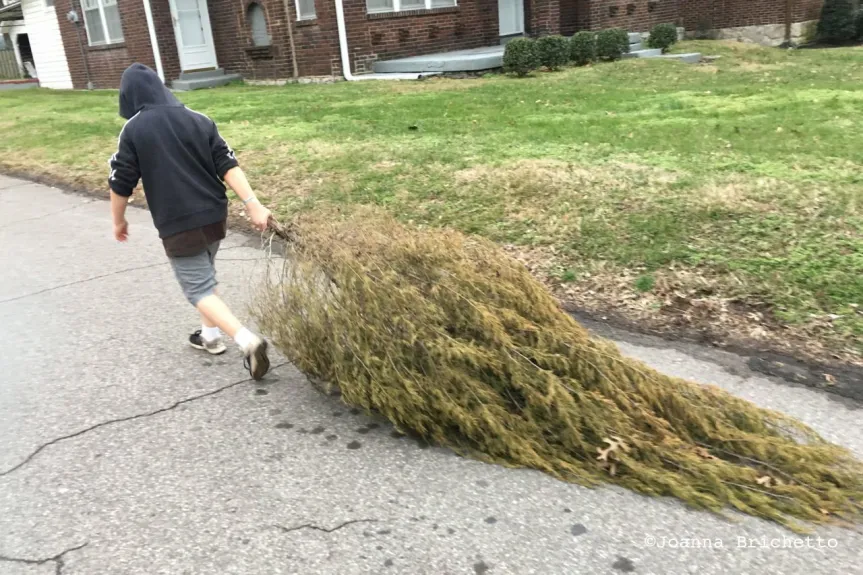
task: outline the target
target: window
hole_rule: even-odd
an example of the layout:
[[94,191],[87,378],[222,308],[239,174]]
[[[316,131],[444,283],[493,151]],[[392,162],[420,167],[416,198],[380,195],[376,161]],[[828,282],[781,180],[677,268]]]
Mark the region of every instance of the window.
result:
[[380,13],[399,12],[404,11],[454,7],[457,6],[457,0],[366,0],[367,6],[367,12],[371,14]]
[[87,34],[91,46],[119,43],[124,41],[117,0],[81,0]]
[[46,8],[53,8],[55,3],[55,0],[45,0],[45,4]]
[[297,16],[298,20],[312,20],[316,18],[315,0],[296,0]]
[[251,30],[252,44],[257,47],[271,45],[271,39],[267,31],[266,18],[262,7],[257,3],[251,3],[247,10],[247,17]]

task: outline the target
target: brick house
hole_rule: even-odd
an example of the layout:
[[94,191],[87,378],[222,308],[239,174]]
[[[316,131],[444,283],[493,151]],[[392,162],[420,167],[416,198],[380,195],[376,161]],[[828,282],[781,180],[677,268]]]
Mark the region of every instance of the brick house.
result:
[[[62,41],[75,88],[85,88],[89,80],[95,88],[117,88],[122,70],[132,62],[141,62],[155,68],[168,83],[195,71],[221,69],[249,80],[284,79],[293,77],[343,76],[346,60],[353,75],[369,71],[373,61],[453,50],[499,45],[502,37],[521,35],[571,34],[577,31],[621,27],[634,32],[645,31],[658,22],[673,22],[691,29],[703,27],[730,29],[757,26],[784,26],[786,2],[791,2],[794,22],[817,18],[822,0],[54,0]],[[79,15],[77,23],[66,17],[73,10]]]

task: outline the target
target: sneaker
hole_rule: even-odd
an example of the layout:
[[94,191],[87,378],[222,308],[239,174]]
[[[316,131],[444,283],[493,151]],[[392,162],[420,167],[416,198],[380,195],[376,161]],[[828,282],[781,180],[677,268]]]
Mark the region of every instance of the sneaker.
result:
[[227,348],[224,344],[221,338],[212,341],[208,341],[203,338],[201,330],[196,330],[189,338],[189,343],[193,348],[205,351],[213,355],[219,355],[225,352]]
[[256,337],[256,340],[245,353],[244,365],[254,380],[261,380],[269,370],[270,366],[270,362],[267,353],[268,344],[264,339]]

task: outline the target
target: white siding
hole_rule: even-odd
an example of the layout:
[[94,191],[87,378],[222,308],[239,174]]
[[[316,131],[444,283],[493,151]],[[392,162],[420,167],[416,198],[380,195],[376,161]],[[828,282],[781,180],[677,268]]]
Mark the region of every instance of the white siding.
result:
[[58,89],[72,89],[72,83],[65,52],[61,37],[55,8],[46,6],[45,0],[22,0],[22,5],[27,31],[34,57],[37,74],[42,87]]

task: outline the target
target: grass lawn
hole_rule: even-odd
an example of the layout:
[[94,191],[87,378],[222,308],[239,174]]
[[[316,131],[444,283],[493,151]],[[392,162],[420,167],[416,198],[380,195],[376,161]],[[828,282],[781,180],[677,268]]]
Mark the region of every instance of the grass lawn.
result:
[[[863,361],[863,65],[863,48],[785,51],[744,44],[687,43],[679,49],[723,56],[713,63],[694,66],[665,61],[633,60],[518,79],[500,76],[469,80],[291,86],[278,88],[235,87],[180,95],[184,103],[213,117],[238,154],[258,191],[282,215],[326,205],[376,204],[416,224],[449,226],[495,239],[523,259],[562,297],[590,310],[612,310],[629,319],[664,329],[698,329],[716,339],[749,340],[819,356]],[[115,92],[69,93],[22,91],[0,93],[0,169],[42,174],[82,187],[105,188],[108,161],[121,126]]]

